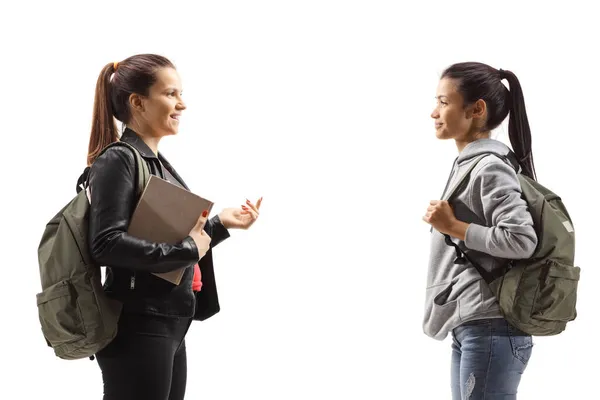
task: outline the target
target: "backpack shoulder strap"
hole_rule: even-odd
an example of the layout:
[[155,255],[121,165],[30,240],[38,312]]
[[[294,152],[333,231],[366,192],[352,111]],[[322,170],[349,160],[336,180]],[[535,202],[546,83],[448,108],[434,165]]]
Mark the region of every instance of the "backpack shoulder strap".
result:
[[[454,262],[458,264],[463,264],[469,261],[482,277],[486,283],[490,283],[505,273],[505,268],[498,268],[492,272],[487,271],[472,260],[469,257],[452,239],[449,235],[444,234],[445,242],[448,246],[454,247],[456,254],[456,258]],[[465,172],[457,179],[455,183],[444,196],[443,200],[449,201],[459,187],[467,178],[476,166],[483,158],[492,153],[485,153],[476,158]]]
[[137,193],[139,197],[144,190],[146,185],[150,178],[150,172],[148,166],[137,149],[131,145],[125,142],[121,141],[117,141],[110,144],[103,149],[98,156],[98,157],[111,147],[118,146],[123,146],[129,148],[133,152],[136,165],[137,179]]
[[458,188],[467,178],[475,167],[482,159],[488,155],[488,153],[481,155],[474,160],[471,164],[467,170],[456,180],[454,184],[444,195],[442,200],[448,201],[455,193]]
[[513,151],[509,151],[509,152],[505,157],[506,161],[514,168],[516,173],[519,174],[521,171],[521,167],[518,160],[516,155]]

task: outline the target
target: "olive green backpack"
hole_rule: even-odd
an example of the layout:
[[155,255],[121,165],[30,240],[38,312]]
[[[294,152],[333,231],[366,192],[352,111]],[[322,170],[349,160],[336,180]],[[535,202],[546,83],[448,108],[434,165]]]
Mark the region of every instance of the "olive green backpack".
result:
[[[96,353],[110,343],[117,333],[117,325],[122,307],[121,303],[106,296],[102,287],[100,266],[94,263],[90,255],[88,244],[88,220],[90,204],[87,195],[87,179],[83,178],[89,171],[89,167],[80,180],[83,185],[77,187],[78,194],[47,223],[38,250],[39,269],[42,291],[36,295],[39,318],[42,332],[48,345],[53,348],[56,356],[62,359],[71,360],[89,357],[93,360]],[[150,176],[148,166],[136,149],[124,142],[115,142],[105,148],[103,152],[114,146],[124,146],[130,148],[135,156],[137,175],[137,194],[140,196]]]
[[[575,246],[575,234],[572,221],[560,197],[537,182],[520,173],[520,168],[515,156],[512,152],[505,158],[516,170],[522,192],[522,197],[527,203],[538,239],[538,243],[533,255],[529,259],[512,260],[506,266],[490,273],[469,259],[468,255],[446,235],[446,244],[455,247],[457,254],[456,263],[464,263],[468,261],[476,268],[497,298],[504,317],[514,326],[531,335],[540,336],[556,335],[564,331],[568,322],[576,318],[577,287],[580,276],[580,267],[574,266]],[[457,182],[446,197],[450,199],[478,162],[488,154],[484,154],[474,161],[467,172]]]

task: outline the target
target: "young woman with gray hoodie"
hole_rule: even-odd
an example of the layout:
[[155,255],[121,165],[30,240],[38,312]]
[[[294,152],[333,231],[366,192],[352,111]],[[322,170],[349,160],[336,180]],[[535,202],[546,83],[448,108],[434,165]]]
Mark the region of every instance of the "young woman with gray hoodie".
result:
[[[495,297],[480,274],[469,261],[460,263],[454,248],[445,240],[450,240],[467,254],[467,258],[491,273],[505,266],[509,260],[529,258],[537,246],[537,238],[526,202],[521,197],[521,190],[515,170],[507,158],[516,156],[523,174],[536,179],[531,150],[531,136],[521,88],[517,77],[510,71],[498,70],[482,63],[469,62],[452,65],[443,72],[437,91],[437,105],[431,115],[435,122],[436,136],[440,139],[455,139],[459,154],[455,161],[442,200],[451,190],[456,189],[450,201],[432,200],[423,219],[432,226],[430,259],[427,278],[426,302],[423,329],[428,336],[440,341],[452,334],[451,387],[453,400],[466,399],[516,399],[517,389],[531,354],[533,345],[531,336],[510,325],[504,318]],[[509,137],[513,152],[504,144],[490,137],[490,132],[501,124],[509,114]],[[478,158],[477,163],[462,184],[454,186]],[[502,83],[507,80],[510,90]]]

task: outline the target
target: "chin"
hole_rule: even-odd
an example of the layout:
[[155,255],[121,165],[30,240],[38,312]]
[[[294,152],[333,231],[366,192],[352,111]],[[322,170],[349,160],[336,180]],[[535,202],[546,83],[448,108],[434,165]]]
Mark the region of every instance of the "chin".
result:
[[448,139],[448,137],[445,133],[445,132],[440,130],[436,130],[435,134],[437,138],[443,140]]
[[178,129],[168,128],[170,129],[165,129],[163,132],[163,136],[169,136],[176,135],[178,133]]

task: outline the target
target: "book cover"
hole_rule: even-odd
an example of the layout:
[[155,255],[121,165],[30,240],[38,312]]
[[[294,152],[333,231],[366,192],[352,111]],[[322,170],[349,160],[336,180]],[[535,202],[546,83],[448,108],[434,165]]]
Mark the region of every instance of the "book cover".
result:
[[[132,216],[128,231],[132,236],[159,243],[175,244],[187,237],[204,210],[211,211],[213,203],[189,191],[152,174],[140,198]],[[165,273],[155,273],[153,274],[178,286],[181,281],[185,267],[177,270]]]

